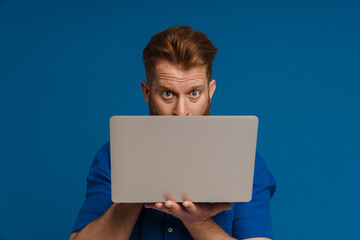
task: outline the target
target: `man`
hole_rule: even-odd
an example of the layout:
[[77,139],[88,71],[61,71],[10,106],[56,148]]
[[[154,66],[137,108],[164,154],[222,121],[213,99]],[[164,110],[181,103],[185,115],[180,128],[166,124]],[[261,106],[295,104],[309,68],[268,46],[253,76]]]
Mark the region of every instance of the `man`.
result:
[[[252,200],[247,203],[236,203],[196,204],[186,199],[180,204],[169,199],[164,203],[127,204],[113,203],[111,199],[110,154],[109,143],[106,143],[98,152],[90,169],[86,195],[86,199],[76,221],[70,240],[89,239],[200,239],[271,239],[272,235],[269,204],[276,187],[275,180],[267,169],[262,158],[256,153],[253,193]],[[209,115],[211,99],[216,87],[215,79],[211,81],[212,66],[217,50],[204,33],[197,31],[193,31],[191,27],[185,26],[178,26],[169,28],[154,35],[143,52],[147,82],[142,81],[141,86],[144,97],[149,106],[151,115],[180,115],[184,116],[199,115]]]

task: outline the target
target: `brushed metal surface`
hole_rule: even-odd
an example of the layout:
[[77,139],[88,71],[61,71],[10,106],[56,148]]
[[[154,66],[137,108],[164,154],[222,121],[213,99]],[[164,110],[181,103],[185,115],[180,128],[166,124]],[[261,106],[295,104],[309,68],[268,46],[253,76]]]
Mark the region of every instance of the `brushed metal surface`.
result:
[[113,116],[110,120],[111,179],[112,183],[112,202],[152,202],[165,201],[167,195],[173,197],[177,202],[182,202],[184,194],[194,202],[246,202],[251,200],[258,125],[258,118],[254,116],[192,116],[188,117],[178,116]]

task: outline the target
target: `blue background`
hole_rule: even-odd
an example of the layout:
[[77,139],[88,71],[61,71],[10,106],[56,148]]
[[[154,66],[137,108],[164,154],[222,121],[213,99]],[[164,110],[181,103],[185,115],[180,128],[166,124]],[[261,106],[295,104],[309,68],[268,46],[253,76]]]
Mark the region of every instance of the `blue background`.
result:
[[140,90],[140,81],[146,79],[141,58],[143,49],[153,34],[175,24],[187,24],[206,33],[219,50],[214,65],[213,78],[217,80],[217,87],[212,103],[211,114],[216,115],[256,115],[260,118],[258,148],[279,185],[271,204],[275,239],[283,240],[326,239],[360,239],[360,189],[359,185],[360,155],[359,139],[360,129],[360,1],[350,0],[340,1],[202,1],[187,1],[136,1],[132,3],[103,1],[0,1],[0,132],[0,189],[0,239],[67,239],[85,196],[86,177],[95,153],[109,138],[109,118],[113,115],[148,115],[148,108]]

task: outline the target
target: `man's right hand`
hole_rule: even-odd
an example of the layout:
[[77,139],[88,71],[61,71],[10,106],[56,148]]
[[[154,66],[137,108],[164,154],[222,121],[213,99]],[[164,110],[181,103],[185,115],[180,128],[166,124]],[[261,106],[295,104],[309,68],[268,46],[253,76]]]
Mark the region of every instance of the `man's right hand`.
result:
[[70,240],[78,240],[85,239],[89,240],[94,239],[100,240],[105,239],[129,239],[132,233],[133,229],[143,207],[143,203],[114,203],[103,215],[94,221],[90,223],[80,231],[76,231],[71,234]]

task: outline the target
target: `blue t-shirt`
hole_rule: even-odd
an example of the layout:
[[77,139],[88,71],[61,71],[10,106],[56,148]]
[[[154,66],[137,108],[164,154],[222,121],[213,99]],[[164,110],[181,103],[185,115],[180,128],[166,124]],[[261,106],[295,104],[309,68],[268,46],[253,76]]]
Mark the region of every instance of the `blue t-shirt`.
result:
[[[223,211],[211,218],[231,236],[238,239],[258,237],[265,237],[272,238],[272,230],[270,214],[270,201],[276,189],[276,183],[274,178],[265,165],[264,161],[258,153],[256,153],[254,179],[252,199],[250,202],[242,203],[231,203],[233,207],[231,210]],[[99,150],[94,159],[87,178],[87,185],[86,198],[76,220],[73,230],[74,231],[83,229],[86,225],[103,215],[113,203],[111,199],[110,143],[108,142]],[[191,239],[191,236],[181,221],[173,216],[154,209],[143,208],[133,230],[131,239]]]

